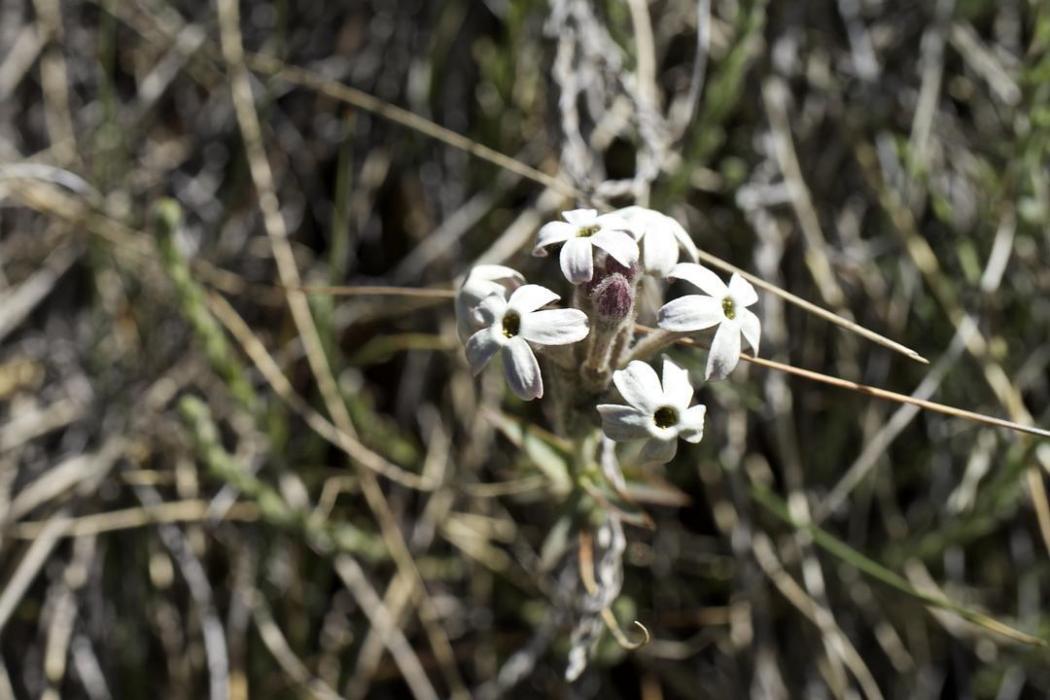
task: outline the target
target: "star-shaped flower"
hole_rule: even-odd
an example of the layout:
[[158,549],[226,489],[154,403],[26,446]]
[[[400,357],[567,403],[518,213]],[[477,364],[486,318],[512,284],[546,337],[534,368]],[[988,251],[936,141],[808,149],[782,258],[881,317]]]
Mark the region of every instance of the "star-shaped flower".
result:
[[665,278],[679,260],[680,247],[685,250],[689,258],[695,262],[697,258],[697,248],[689,235],[677,220],[654,210],[639,206],[628,206],[613,213],[626,221],[631,231],[639,242],[642,267],[647,273]]
[[497,294],[505,298],[511,292],[526,282],[522,274],[511,268],[500,265],[482,264],[472,268],[457,291],[455,299],[455,308],[457,327],[461,342],[465,342],[476,331],[484,325],[477,313],[477,308],[481,301],[492,294]]
[[478,314],[484,326],[470,337],[466,344],[466,353],[472,372],[476,376],[497,352],[501,353],[506,380],[516,395],[525,400],[543,397],[543,385],[538,362],[530,343],[541,345],[561,345],[574,343],[586,337],[589,330],[586,314],[577,309],[552,309],[540,310],[543,306],[559,299],[559,295],[539,285],[526,284],[513,291],[508,299],[497,293],[486,297],[478,307]]
[[631,267],[637,262],[639,255],[638,245],[633,236],[626,232],[627,224],[614,213],[599,216],[594,209],[579,209],[563,212],[564,221],[549,222],[540,229],[532,255],[542,257],[548,254],[546,248],[552,245],[564,242],[560,255],[560,265],[564,275],[572,284],[580,284],[591,280],[594,273],[594,247],[600,249],[626,267]]
[[689,332],[706,329],[718,325],[708,356],[706,378],[724,378],[734,369],[739,360],[742,334],[757,355],[760,336],[760,322],[757,316],[746,308],[757,302],[757,295],[751,284],[737,274],[733,273],[728,286],[712,271],[698,264],[680,263],[673,268],[668,277],[687,281],[710,296],[687,295],[667,303],[659,310],[658,324],[661,329],[677,332]]
[[596,406],[602,417],[602,428],[606,436],[617,441],[645,439],[640,456],[642,463],[666,463],[674,457],[679,437],[691,443],[698,443],[702,439],[706,407],[701,404],[688,406],[694,392],[687,372],[665,357],[662,372],[662,381],[651,366],[641,361],[631,361],[625,369],[613,373],[613,381],[620,394],[629,405],[605,404]]

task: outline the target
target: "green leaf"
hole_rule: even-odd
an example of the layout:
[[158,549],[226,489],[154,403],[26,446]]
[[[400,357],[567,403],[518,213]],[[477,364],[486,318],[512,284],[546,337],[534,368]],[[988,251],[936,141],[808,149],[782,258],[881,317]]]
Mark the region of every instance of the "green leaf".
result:
[[568,448],[563,441],[543,430],[524,421],[515,420],[502,413],[492,411],[487,414],[496,429],[514,445],[523,451],[526,457],[550,479],[554,492],[567,495],[572,489],[572,482]]

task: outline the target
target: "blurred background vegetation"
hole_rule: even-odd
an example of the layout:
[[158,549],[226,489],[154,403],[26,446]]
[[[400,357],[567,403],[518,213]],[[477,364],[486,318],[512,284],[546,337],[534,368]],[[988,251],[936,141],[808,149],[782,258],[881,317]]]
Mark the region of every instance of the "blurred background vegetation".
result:
[[[565,501],[566,457],[539,406],[514,400],[495,371],[470,379],[447,299],[301,293],[297,284],[447,287],[476,261],[508,263],[557,290],[557,269],[528,257],[535,230],[563,208],[648,202],[684,222],[699,247],[913,348],[931,360],[921,366],[763,294],[763,356],[1028,424],[1050,426],[1050,6],[1042,0],[807,0],[568,0],[322,1],[0,0],[0,697],[444,697],[448,696],[1037,698],[1050,694],[1050,655],[1029,636],[1050,636],[1050,517],[1045,494],[1050,443],[756,368],[699,392],[708,409],[705,441],[682,450],[662,474],[630,475],[647,515],[628,527],[619,620],[643,622],[653,641],[627,652],[606,634],[590,667],[574,685],[563,681],[569,627],[560,615],[558,549],[578,504]],[[383,104],[392,104],[570,184],[582,197],[473,155]],[[700,376],[704,353],[683,347],[673,356]]]

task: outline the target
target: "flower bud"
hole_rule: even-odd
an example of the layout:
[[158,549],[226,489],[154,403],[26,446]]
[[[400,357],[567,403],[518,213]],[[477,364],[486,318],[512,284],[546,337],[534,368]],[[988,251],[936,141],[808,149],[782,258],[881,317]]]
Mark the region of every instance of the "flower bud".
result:
[[591,300],[598,316],[601,321],[620,321],[628,317],[631,313],[634,301],[634,292],[631,282],[623,274],[615,273],[604,277],[591,294]]
[[626,279],[629,283],[633,282],[638,272],[638,268],[634,266],[625,266],[620,263],[610,256],[602,256],[603,259],[597,262],[594,275],[592,279],[584,284],[583,286],[587,294],[594,298],[595,291],[607,279],[612,275],[619,275]]
[[638,267],[632,266],[628,267],[623,265],[610,256],[607,256],[603,267],[606,274],[619,274],[625,277],[628,282],[633,282],[638,271]]

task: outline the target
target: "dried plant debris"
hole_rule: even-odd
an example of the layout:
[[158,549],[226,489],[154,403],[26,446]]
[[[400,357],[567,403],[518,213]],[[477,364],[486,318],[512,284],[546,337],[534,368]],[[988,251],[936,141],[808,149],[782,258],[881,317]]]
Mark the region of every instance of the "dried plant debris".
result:
[[1050,498],[1050,5],[1022,0],[774,2],[766,0],[422,0],[282,3],[265,0],[0,0],[0,698],[475,697],[1025,698],[1050,696]]

